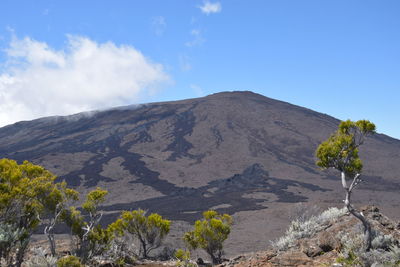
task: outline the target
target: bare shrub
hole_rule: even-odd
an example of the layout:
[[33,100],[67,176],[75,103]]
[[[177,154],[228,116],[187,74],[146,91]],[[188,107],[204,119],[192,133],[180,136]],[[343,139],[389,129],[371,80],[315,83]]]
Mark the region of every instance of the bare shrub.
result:
[[342,247],[338,261],[351,265],[357,264],[364,267],[375,266],[400,266],[400,248],[397,240],[390,235],[383,234],[378,231],[372,231],[372,238],[371,247],[370,251],[365,251],[363,248],[364,237],[362,229],[358,229],[352,234],[338,233],[343,234],[341,238]]
[[27,267],[56,267],[57,265],[57,258],[50,255],[49,254],[44,248],[40,247],[32,249],[32,256],[25,263]]
[[297,240],[303,238],[310,237],[322,230],[326,227],[329,222],[342,216],[346,214],[346,210],[344,208],[340,209],[336,208],[329,208],[329,209],[316,216],[312,216],[307,220],[304,221],[296,219],[297,220],[292,221],[289,227],[284,236],[272,242],[271,244],[276,250],[284,251],[294,246]]

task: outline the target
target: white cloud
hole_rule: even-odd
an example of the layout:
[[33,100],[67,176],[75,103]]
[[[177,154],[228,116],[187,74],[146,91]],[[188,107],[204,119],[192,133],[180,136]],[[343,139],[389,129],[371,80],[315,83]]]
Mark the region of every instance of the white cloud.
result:
[[157,16],[152,18],[152,25],[154,32],[157,36],[162,36],[167,26],[167,24],[164,17],[162,16]]
[[198,46],[202,45],[205,41],[205,40],[202,35],[200,30],[198,29],[192,29],[190,33],[191,34],[193,38],[192,40],[185,43],[185,45],[189,47]]
[[222,6],[220,2],[215,2],[213,3],[208,1],[204,1],[202,6],[199,6],[199,7],[204,14],[208,15],[213,13],[217,13],[221,12],[222,8]]
[[170,81],[169,76],[165,73],[161,64],[153,63],[132,46],[123,45],[118,46],[111,42],[103,43],[97,43],[85,37],[73,36],[68,36],[68,46],[61,50],[54,50],[45,43],[36,41],[29,38],[19,39],[14,37],[5,53],[6,57],[5,67],[0,74],[0,126],[23,120],[33,119],[38,117],[54,115],[65,115],[93,109],[103,109],[115,106],[136,103],[147,95],[155,93],[160,86]]

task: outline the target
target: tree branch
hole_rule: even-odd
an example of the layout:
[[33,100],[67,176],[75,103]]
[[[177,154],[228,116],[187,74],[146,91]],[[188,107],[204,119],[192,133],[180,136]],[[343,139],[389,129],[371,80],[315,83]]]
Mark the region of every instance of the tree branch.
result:
[[350,193],[361,181],[360,176],[362,174],[358,173],[354,176],[354,177],[352,182],[349,188]]

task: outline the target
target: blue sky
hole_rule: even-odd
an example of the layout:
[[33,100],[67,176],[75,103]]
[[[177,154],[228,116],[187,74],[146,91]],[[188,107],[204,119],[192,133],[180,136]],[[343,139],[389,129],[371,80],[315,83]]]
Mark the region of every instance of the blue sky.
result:
[[42,1],[0,0],[0,125],[48,115],[64,115],[81,111],[120,105],[198,97],[222,91],[249,90],[274,98],[316,110],[341,119],[368,119],[376,123],[378,131],[400,139],[400,1],[340,0],[323,1],[300,0],[228,0],[192,1],[188,0],[84,1]]

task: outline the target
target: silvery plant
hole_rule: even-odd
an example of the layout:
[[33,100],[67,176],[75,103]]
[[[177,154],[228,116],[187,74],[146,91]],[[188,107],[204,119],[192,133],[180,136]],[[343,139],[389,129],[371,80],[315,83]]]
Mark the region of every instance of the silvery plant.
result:
[[34,254],[30,257],[28,261],[26,261],[26,266],[29,267],[56,267],[57,259],[57,258],[50,255],[49,254],[44,248],[40,247],[32,249],[32,254]]

